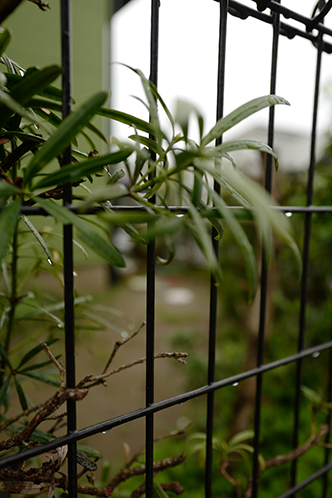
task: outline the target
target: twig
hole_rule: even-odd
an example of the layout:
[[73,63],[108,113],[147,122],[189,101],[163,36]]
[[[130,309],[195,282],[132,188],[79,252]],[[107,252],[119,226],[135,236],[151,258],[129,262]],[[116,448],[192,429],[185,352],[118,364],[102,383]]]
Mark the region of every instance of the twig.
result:
[[[186,428],[191,424],[191,421],[189,421],[184,428],[177,431],[173,431],[165,435],[154,438],[153,441],[155,443],[170,437],[175,437],[180,435],[184,435],[185,433]],[[125,464],[124,468],[129,468],[133,463],[137,461],[140,456],[144,453],[145,449],[145,447],[144,447],[139,450],[139,451],[135,453],[129,461]]]
[[32,139],[27,139],[29,140],[26,140],[9,154],[1,161],[1,169],[3,173],[7,173],[12,166],[25,154],[29,151],[34,150],[38,145],[37,141]]
[[[83,379],[77,386],[79,388],[83,387],[87,389],[104,382],[105,379],[111,376],[124,370],[145,362],[146,358],[144,357],[129,363],[121,366],[109,372],[94,377],[90,375]],[[182,359],[187,357],[189,353],[181,352],[173,352],[169,353],[164,351],[163,353],[159,353],[154,356],[154,359],[167,358],[172,358],[178,361],[183,364],[187,363]]]
[[60,389],[48,400],[43,404],[37,413],[21,432],[16,433],[7,440],[0,442],[0,451],[9,449],[15,446],[22,444],[27,441],[39,424],[60,407],[63,403],[69,399],[76,401],[83,399],[87,394],[89,390],[65,389]]
[[41,403],[41,404],[34,406],[28,409],[14,417],[8,420],[2,424],[0,426],[0,431],[4,430],[5,429],[9,426],[14,423],[21,418],[25,416],[28,416],[29,414],[34,412],[40,409],[44,404],[45,403]]
[[[329,430],[328,425],[322,425],[319,429],[317,433],[312,435],[307,442],[300,446],[292,450],[286,454],[277,456],[266,461],[264,468],[260,467],[259,472],[259,476],[266,470],[273,467],[278,466],[282,464],[290,462],[294,460],[300,456],[304,454],[314,446],[320,444],[321,440],[328,434]],[[251,475],[248,481],[248,485],[243,497],[244,498],[252,498],[253,476]]]
[[[38,197],[46,199],[53,199],[57,200],[63,198],[63,185],[59,185],[51,189],[41,193],[36,197]],[[33,199],[29,199],[23,202],[24,207],[25,206],[32,206],[36,204],[36,201]],[[77,181],[70,184],[74,187],[78,187],[81,183],[85,181],[84,178],[83,180]]]
[[22,1],[23,0],[4,0],[0,2],[0,23],[2,23],[18,6]]
[[307,452],[311,447],[320,443],[321,439],[327,435],[329,431],[328,425],[322,425],[318,430],[317,434],[313,434],[307,442],[284,455],[280,455],[276,457],[270,459],[265,462],[265,468],[264,470],[292,461]]
[[[173,482],[169,483],[159,483],[159,484],[165,492],[166,491],[170,491],[177,495],[181,495],[184,491],[184,490],[180,485],[178,482]],[[141,486],[136,489],[131,495],[130,498],[138,498],[144,494],[145,492],[145,481]]]
[[37,5],[42,11],[46,11],[47,8],[50,9],[50,7],[48,3],[41,0],[28,0],[31,2]]
[[53,363],[59,371],[60,375],[60,389],[64,388],[65,386],[65,369],[62,363],[57,360],[51,352],[49,348],[46,343],[43,343],[42,347],[48,357]]
[[220,472],[226,479],[230,484],[236,488],[237,498],[241,498],[241,494],[240,485],[226,470],[229,465],[229,463],[228,461],[224,461],[221,466],[220,468]]
[[[132,468],[124,468],[115,476],[111,480],[106,489],[114,491],[115,487],[126,480],[131,477],[145,474],[146,470],[146,465],[142,465]],[[156,473],[166,469],[174,467],[182,464],[187,455],[183,454],[178,457],[172,457],[162,460],[153,463],[153,469]]]
[[145,325],[145,321],[143,321],[139,328],[131,335],[127,338],[126,338],[121,341],[117,341],[114,346],[112,353],[108,361],[107,362],[102,374],[105,374],[114,358],[116,353],[120,347],[128,342],[136,336],[141,330]]

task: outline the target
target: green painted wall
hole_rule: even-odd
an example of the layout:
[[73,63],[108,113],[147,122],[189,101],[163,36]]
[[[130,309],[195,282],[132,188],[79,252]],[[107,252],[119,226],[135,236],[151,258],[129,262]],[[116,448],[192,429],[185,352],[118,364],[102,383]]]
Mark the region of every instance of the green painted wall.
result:
[[[107,36],[109,12],[109,0],[72,0],[71,4],[72,26],[72,51],[73,73],[73,95],[78,102],[90,94],[107,86],[107,73],[108,69],[107,56]],[[11,29],[13,37],[7,55],[26,68],[33,65],[43,66],[55,63],[61,64],[60,15],[60,0],[49,0],[50,9],[44,12],[31,2],[24,1],[6,21],[5,26]]]
[[[102,89],[108,89],[109,81],[109,48],[107,44],[109,24],[109,5],[111,0],[72,0],[71,5],[72,29],[72,64],[73,68],[72,83],[72,94],[78,104],[90,95]],[[12,33],[12,40],[6,52],[9,57],[19,63],[22,67],[37,66],[41,67],[52,64],[61,64],[60,0],[48,0],[50,5],[51,9],[44,12],[31,2],[24,1],[5,22],[2,26],[10,29]],[[108,127],[107,120],[95,119],[95,125],[103,128],[104,134],[108,135]],[[75,258],[76,264],[86,263],[81,251],[75,250]],[[89,146],[83,138],[79,137],[79,148],[85,152],[89,152]],[[98,150],[102,151],[106,146],[92,134]],[[89,251],[88,264],[93,264],[100,259]],[[35,219],[34,223],[41,226],[45,225],[45,219]],[[92,184],[91,189],[97,183],[98,179]],[[49,218],[46,224],[53,224]],[[56,83],[61,87],[61,79]]]

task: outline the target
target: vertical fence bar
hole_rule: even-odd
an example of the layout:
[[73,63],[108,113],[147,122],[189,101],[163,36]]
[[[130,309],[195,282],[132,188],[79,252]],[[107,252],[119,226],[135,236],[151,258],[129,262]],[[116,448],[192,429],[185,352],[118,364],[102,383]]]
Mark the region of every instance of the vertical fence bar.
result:
[[[153,241],[148,244],[147,251],[147,284],[146,307],[146,405],[148,406],[154,403],[154,360],[155,338],[155,242]],[[151,0],[151,27],[150,50],[150,79],[157,87],[158,77],[158,57],[159,35],[159,0]],[[153,466],[154,444],[154,414],[146,416],[146,494],[147,498],[152,498],[153,494]],[[155,202],[155,198],[151,198],[151,202]],[[152,153],[152,159],[154,158]]]
[[[64,256],[64,290],[65,312],[65,340],[66,362],[66,379],[67,387],[74,388],[76,384],[75,373],[75,346],[74,313],[73,266],[73,234],[72,225],[64,225],[63,230],[64,240],[63,244]],[[63,94],[62,101],[62,111],[63,119],[67,117],[71,111],[71,47],[70,24],[70,0],[61,0],[62,58],[62,90]],[[68,444],[68,490],[70,498],[76,498],[77,494],[77,473],[76,450],[76,443]],[[72,433],[76,431],[76,403],[71,400],[67,400],[67,432]],[[71,186],[67,184],[64,188],[63,202],[64,206],[70,205],[72,198]],[[71,162],[71,148],[69,147],[63,152],[63,167]]]
[[[332,400],[332,349],[330,349],[329,354],[329,369],[328,371],[329,377],[327,395],[327,400],[330,404]],[[322,498],[327,498],[329,485],[328,473],[325,473],[323,477],[323,481]],[[329,409],[326,422],[330,428],[330,430],[325,439],[326,444],[330,444],[331,440],[330,436],[331,430],[331,419],[332,421],[331,412]],[[325,451],[324,462],[324,466],[328,465],[329,462],[330,450],[328,447]],[[332,335],[332,325],[331,323],[330,340]]]
[[[228,0],[220,0],[219,44],[218,63],[217,109],[216,116],[217,121],[223,116],[224,102],[225,66],[226,44]],[[209,347],[208,370],[208,384],[214,383],[215,378],[215,362],[216,340],[217,314],[217,307],[218,293],[215,278],[211,275],[210,288],[209,332]],[[212,445],[214,421],[214,392],[210,392],[207,396],[206,444],[205,486],[205,494],[206,498],[212,497],[212,468],[213,458]],[[214,252],[218,258],[219,242],[215,239],[217,232],[213,227],[212,232],[212,241]],[[214,181],[214,188],[216,192],[220,193],[220,186]],[[222,136],[215,141],[218,146],[222,141]]]
[[[257,364],[258,368],[263,364],[264,358],[265,336],[265,324],[267,300],[268,280],[268,272],[265,252],[263,247],[262,251],[261,278],[260,309],[258,339]],[[256,378],[255,416],[254,419],[254,445],[253,468],[252,497],[256,498],[258,491],[259,463],[259,446],[261,415],[262,391],[262,385],[263,377],[260,373]],[[270,89],[271,94],[276,94],[277,65],[280,28],[280,15],[273,11],[273,31],[272,54],[271,66]],[[265,183],[265,189],[271,193],[272,189],[272,157],[268,154],[266,160]],[[273,149],[274,135],[274,127],[275,109],[272,105],[269,110],[268,141],[269,146]]]
[[[303,252],[303,261],[301,287],[301,299],[299,319],[298,352],[302,351],[304,346],[306,323],[306,312],[308,287],[309,259],[312,214],[309,211],[305,216]],[[318,40],[314,100],[312,124],[310,162],[307,187],[307,206],[311,206],[313,197],[313,187],[315,163],[315,156],[316,138],[319,92],[321,69],[322,47],[323,43],[322,36],[320,33]],[[297,447],[299,442],[298,437],[298,433],[300,418],[300,406],[302,370],[303,360],[299,359],[297,363],[296,372],[294,416],[293,443],[293,448]],[[294,460],[291,469],[291,486],[296,485],[297,460]]]

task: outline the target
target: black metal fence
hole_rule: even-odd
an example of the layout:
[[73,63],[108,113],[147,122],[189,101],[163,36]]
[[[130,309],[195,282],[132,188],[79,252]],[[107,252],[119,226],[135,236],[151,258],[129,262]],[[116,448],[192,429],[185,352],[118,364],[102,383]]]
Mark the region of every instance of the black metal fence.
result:
[[[267,296],[269,271],[263,255],[261,266],[260,307],[256,367],[227,378],[216,378],[215,372],[217,332],[219,328],[217,317],[218,299],[218,288],[211,279],[210,291],[209,340],[208,375],[206,385],[194,390],[160,402],[154,402],[155,299],[155,243],[150,243],[147,254],[146,269],[147,288],[146,297],[146,406],[136,411],[77,430],[75,402],[68,401],[68,434],[46,444],[3,459],[0,463],[0,467],[11,465],[68,443],[68,456],[69,496],[73,498],[77,495],[76,442],[82,439],[105,431],[140,418],[146,418],[146,496],[153,497],[154,425],[154,416],[157,412],[202,396],[207,396],[206,417],[206,433],[205,488],[206,498],[212,497],[213,467],[212,437],[219,415],[215,413],[215,395],[217,391],[250,378],[256,378],[256,391],[254,415],[254,440],[252,497],[259,496],[259,460],[261,424],[263,376],[268,372],[290,364],[296,365],[296,376],[288,381],[294,384],[294,411],[288,415],[294,419],[293,448],[299,446],[300,397],[303,363],[306,358],[332,348],[332,341],[317,344],[309,348],[305,347],[309,265],[312,221],[315,214],[327,217],[332,213],[332,206],[313,206],[317,117],[318,110],[322,53],[332,54],[332,30],[324,26],[324,19],[332,7],[332,0],[318,2],[311,18],[289,9],[276,0],[256,0],[245,4],[231,0],[219,0],[220,20],[218,78],[217,84],[218,92],[216,119],[222,118],[224,103],[225,60],[228,16],[235,16],[244,21],[250,17],[271,27],[272,45],[270,80],[270,93],[276,93],[279,39],[282,35],[292,40],[298,38],[305,39],[307,44],[315,47],[317,56],[316,77],[311,137],[311,152],[308,158],[309,168],[307,187],[307,200],[305,206],[285,206],[280,208],[285,212],[304,216],[303,273],[299,288],[300,302],[297,353],[269,363],[264,362]],[[67,387],[75,387],[75,348],[74,331],[72,226],[64,226],[65,298],[66,305],[65,318]],[[62,59],[63,69],[63,115],[70,113],[70,75],[71,71],[70,50],[70,0],[61,0]],[[290,488],[278,498],[293,496],[313,481],[322,478],[322,497],[329,497],[327,474],[332,467],[327,451],[319,470],[300,482],[297,481],[297,459],[292,463]],[[157,86],[158,74],[159,0],[151,0],[151,31],[150,78]],[[273,106],[270,110],[267,137],[269,145],[273,147],[275,112]],[[272,188],[272,165],[268,158],[266,166],[265,187],[269,192]],[[71,205],[71,188],[65,192],[64,205]],[[326,376],[330,378],[331,360],[326,368]],[[213,238],[214,250],[218,253],[218,243]],[[66,157],[69,163],[71,155],[69,150]],[[330,401],[332,388],[330,383],[329,391]],[[328,261],[326,270],[330,270]]]

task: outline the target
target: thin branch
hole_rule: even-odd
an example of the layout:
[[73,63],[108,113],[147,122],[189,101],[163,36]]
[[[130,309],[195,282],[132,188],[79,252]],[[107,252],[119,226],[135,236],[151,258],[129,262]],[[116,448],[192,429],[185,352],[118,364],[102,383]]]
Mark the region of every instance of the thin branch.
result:
[[[145,474],[146,470],[146,465],[142,465],[132,468],[123,468],[117,475],[113,477],[106,489],[113,492],[116,486],[123,482],[131,477]],[[187,455],[183,454],[178,457],[172,457],[162,460],[153,463],[153,471],[157,473],[169,468],[171,468],[182,464]]]
[[37,148],[38,144],[35,140],[31,139],[27,139],[9,154],[2,160],[0,166],[3,173],[7,173],[12,166],[25,154],[30,151],[32,151]]
[[105,374],[114,358],[117,352],[120,347],[128,342],[136,336],[141,330],[145,325],[145,321],[143,321],[139,328],[131,335],[127,338],[126,338],[121,341],[117,341],[114,346],[113,350],[109,359],[106,364],[102,374]]
[[78,401],[84,398],[88,394],[88,390],[66,389],[59,389],[50,399],[45,402],[36,414],[23,430],[15,434],[7,440],[0,442],[0,451],[6,450],[26,442],[37,427],[43,421],[61,406],[66,401],[70,399],[74,401]]
[[60,375],[60,387],[62,390],[65,386],[65,369],[62,363],[57,360],[51,352],[49,348],[46,343],[43,343],[42,347],[48,357],[53,363],[59,371]]
[[[174,437],[185,434],[185,431],[190,424],[191,426],[191,421],[189,421],[185,426],[184,428],[177,431],[173,431],[165,435],[154,438],[153,441],[155,443],[168,438],[170,437]],[[145,449],[145,447],[144,447],[139,450],[139,451],[135,453],[129,461],[125,464],[124,468],[128,468],[136,462],[140,456],[144,453]]]
[[[328,425],[322,425],[319,429],[317,433],[312,435],[307,442],[300,446],[292,450],[286,454],[277,456],[266,461],[264,468],[260,467],[259,472],[259,477],[266,470],[273,467],[278,466],[282,464],[290,462],[296,459],[304,454],[314,446],[320,444],[322,439],[328,434],[329,430]],[[249,478],[247,488],[242,498],[252,498],[253,478],[252,474]]]
[[50,9],[48,2],[45,2],[41,0],[28,0],[31,2],[37,5],[42,11],[46,11],[46,9]]
[[226,470],[229,465],[229,463],[228,461],[224,461],[221,466],[220,468],[220,472],[232,486],[236,488],[237,498],[241,498],[241,492],[240,485]]
[[[313,434],[307,442],[284,455],[280,455],[276,457],[270,459],[265,462],[265,466],[264,470],[292,461],[300,456],[304,454],[311,448],[315,445],[320,444],[321,440],[328,434],[329,430],[328,425],[322,425],[317,433],[318,434]],[[261,473],[263,471],[261,468]]]
[[[41,193],[36,197],[39,197],[45,199],[53,199],[58,200],[63,198],[63,190],[64,186],[63,185],[59,185],[51,189]],[[32,199],[29,199],[23,202],[24,207],[25,206],[32,206],[36,204],[36,201]],[[83,180],[77,181],[70,184],[74,187],[78,187],[81,183],[85,181],[84,178]]]
[[2,23],[19,5],[22,1],[23,0],[2,0],[0,3],[0,23]]
[[[169,483],[159,483],[159,484],[165,492],[166,491],[170,491],[179,496],[180,495],[184,492],[184,490],[180,485],[178,482],[173,482]],[[139,487],[131,494],[130,498],[138,498],[144,494],[145,492],[145,482]]]
[[21,418],[30,414],[40,409],[44,404],[45,403],[39,403],[41,404],[32,407],[26,410],[14,417],[8,420],[2,424],[0,426],[0,431],[4,430],[5,429],[9,426],[11,425]]
[[[83,387],[87,389],[99,384],[104,383],[104,380],[109,377],[124,370],[145,362],[146,358],[144,357],[129,363],[121,366],[109,372],[94,377],[90,375],[83,379],[77,386],[79,388]],[[187,363],[182,359],[187,357],[189,353],[181,352],[162,352],[164,353],[159,353],[154,356],[154,359],[167,358],[172,358],[178,361],[183,364]]]

